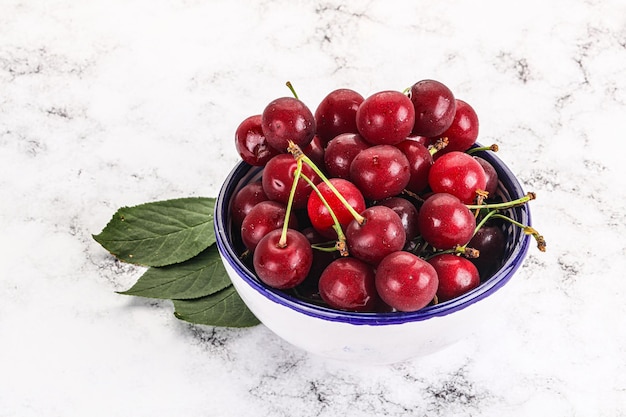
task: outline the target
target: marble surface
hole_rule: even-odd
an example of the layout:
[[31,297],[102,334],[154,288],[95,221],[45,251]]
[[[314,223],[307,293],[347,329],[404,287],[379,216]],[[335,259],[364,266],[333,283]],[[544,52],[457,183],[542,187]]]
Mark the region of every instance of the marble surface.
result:
[[[486,2],[341,1],[147,0],[27,1],[1,0],[0,27],[0,416],[358,416],[626,416],[626,243],[626,170],[622,155],[626,101],[626,4],[621,0]],[[402,89],[423,78],[437,78],[474,106],[481,120],[480,142],[500,144],[500,156],[538,198],[532,205],[534,224],[549,242],[546,254],[532,249],[523,267],[506,288],[511,302],[488,333],[473,336],[441,352],[401,364],[375,367],[339,364],[311,356],[281,341],[263,326],[239,330],[193,326],[174,319],[171,303],[120,296],[144,270],[114,261],[90,236],[100,231],[118,207],[167,198],[216,195],[221,182],[238,159],[233,143],[234,129],[245,116],[258,113],[271,99],[290,94],[283,83],[292,81],[302,99],[313,108],[330,89],[349,86],[365,95],[384,89]]]

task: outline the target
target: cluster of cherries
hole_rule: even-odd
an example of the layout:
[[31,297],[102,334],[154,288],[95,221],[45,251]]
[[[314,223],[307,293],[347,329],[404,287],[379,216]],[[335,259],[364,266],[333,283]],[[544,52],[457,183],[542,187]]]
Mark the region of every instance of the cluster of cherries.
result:
[[468,103],[456,98],[447,86],[435,80],[421,80],[403,92],[389,90],[377,92],[366,98],[351,89],[339,89],[329,93],[313,113],[298,97],[291,84],[287,83],[293,95],[272,100],[260,114],[248,117],[238,126],[235,136],[236,148],[244,162],[264,167],[259,181],[248,183],[239,190],[232,202],[232,225],[241,231],[242,257],[249,262],[260,280],[267,285],[332,308],[359,312],[416,311],[430,304],[453,299],[475,288],[500,266],[506,245],[505,221],[515,224],[537,238],[540,248],[544,247],[543,239],[531,227],[520,224],[503,214],[503,209],[526,203],[535,196],[531,193],[516,201],[502,201],[497,197],[498,174],[488,161],[475,155],[479,125],[476,113]]

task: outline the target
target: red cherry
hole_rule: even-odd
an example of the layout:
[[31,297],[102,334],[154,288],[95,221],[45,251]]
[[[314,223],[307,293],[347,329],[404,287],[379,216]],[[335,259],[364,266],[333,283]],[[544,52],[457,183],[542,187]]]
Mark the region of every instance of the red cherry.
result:
[[322,299],[330,306],[337,309],[361,312],[368,312],[375,311],[378,305],[379,298],[376,290],[374,269],[371,265],[352,257],[345,257],[333,261],[321,274],[319,282],[319,292]]
[[350,166],[355,156],[362,150],[371,146],[359,134],[351,133],[345,133],[337,136],[330,141],[325,148],[324,159],[324,165],[329,175],[333,177],[337,177],[346,179],[350,179]]
[[279,289],[286,289],[293,288],[304,281],[312,265],[313,255],[310,243],[302,233],[292,229],[287,230],[285,247],[279,244],[283,230],[277,229],[270,232],[260,240],[254,253],[253,260],[254,269],[260,280],[271,287]]
[[410,89],[409,94],[410,99],[414,106],[415,110],[415,122],[412,133],[417,135],[433,137],[438,136],[451,126],[455,115],[456,104],[454,96],[450,89],[441,82],[433,80],[421,80],[413,85]]
[[[337,239],[337,234],[333,227],[334,221],[328,210],[316,192],[312,192],[309,197],[307,205],[307,213],[311,223],[315,230],[323,236],[329,239]],[[352,214],[325,182],[317,183],[317,188],[331,208],[341,226],[343,231],[354,218]],[[339,192],[353,209],[358,213],[362,212],[366,207],[365,201],[363,196],[357,187],[352,183],[344,179],[338,178],[330,178],[329,181]]]
[[243,161],[254,166],[264,166],[271,158],[279,153],[279,151],[270,146],[262,130],[261,121],[261,115],[253,115],[243,120],[236,130],[235,135],[235,141],[236,149]]
[[376,145],[363,150],[356,155],[353,160],[350,167],[350,178],[355,185],[360,189],[366,199],[373,200],[381,200],[385,198],[397,195],[404,190],[410,180],[410,168],[408,159],[397,147],[390,145]]
[[381,260],[377,267],[375,278],[376,289],[379,295],[384,302],[396,310],[408,312],[416,311],[428,305],[433,299],[436,293],[438,285],[438,277],[434,268],[428,263],[414,254],[404,251],[398,251],[390,254]]
[[[241,233],[242,241],[248,250],[252,252],[254,251],[259,241],[267,234],[273,230],[282,228],[285,220],[286,212],[286,206],[276,201],[267,200],[269,201],[262,201],[253,207],[243,220],[241,228]],[[289,226],[298,229],[298,220],[292,212],[289,218]]]
[[232,218],[234,226],[240,227],[245,217],[259,202],[268,200],[268,198],[263,190],[262,183],[259,181],[255,181],[247,184],[244,186],[234,195],[231,207]]
[[402,249],[406,241],[406,234],[400,218],[396,212],[390,208],[385,206],[377,205],[368,208],[359,214],[366,220],[361,224],[354,220],[347,227],[345,233],[349,252],[352,256],[371,264],[377,264],[382,258],[391,253]]
[[465,204],[472,204],[475,200],[479,190],[485,191],[487,179],[485,172],[480,163],[467,153],[454,151],[437,158],[430,169],[428,181],[432,191],[436,193],[443,192],[451,194],[457,197]]
[[[291,154],[279,154],[271,159],[266,165],[263,171],[262,178],[262,184],[265,192],[269,199],[280,202],[286,205],[288,201],[293,183],[295,174],[297,167],[297,163]],[[312,188],[304,179],[300,178],[298,183],[293,201],[293,208],[298,209],[306,207],[307,201],[312,190]],[[302,169],[302,173],[315,183],[319,182],[321,179],[309,165],[303,164]]]
[[309,108],[300,100],[293,97],[283,97],[272,101],[267,105],[262,114],[262,129],[267,141],[272,147],[281,152],[287,152],[289,141],[293,142],[301,148],[306,147],[312,139],[315,133],[315,119]]
[[439,254],[427,260],[434,268],[437,273],[439,279],[439,283],[437,291],[437,297],[439,302],[447,301],[458,297],[477,287],[480,283],[479,273],[475,265],[469,260],[460,256],[449,254]]
[[404,94],[398,91],[381,91],[370,96],[364,100],[359,107],[356,116],[356,122],[358,130],[365,140],[374,145],[379,145],[383,144],[392,145],[396,144],[408,137],[413,127],[415,118],[415,111],[411,100]]
[[445,137],[449,140],[447,146],[436,154],[435,159],[440,155],[454,151],[459,151],[463,152],[469,149],[477,140],[479,131],[479,122],[478,117],[475,111],[469,104],[462,100],[456,99],[455,114],[453,121],[449,128],[438,136]]
[[356,120],[356,113],[360,104],[365,100],[362,95],[350,89],[342,88],[330,92],[319,104],[315,112],[315,117],[317,129],[317,134],[320,138],[323,146],[338,135],[345,133],[357,133]]
[[471,211],[456,197],[450,194],[444,193],[436,193],[428,197],[422,205],[418,213],[418,226],[421,235],[425,241],[437,249],[442,250],[452,249],[459,245],[460,246],[467,244],[472,237],[476,224],[475,218]]
[[410,179],[406,187],[408,190],[419,194],[427,188],[428,184],[428,177],[430,169],[433,164],[433,158],[427,147],[418,141],[412,139],[408,139],[401,142],[395,146],[403,152],[409,161]]

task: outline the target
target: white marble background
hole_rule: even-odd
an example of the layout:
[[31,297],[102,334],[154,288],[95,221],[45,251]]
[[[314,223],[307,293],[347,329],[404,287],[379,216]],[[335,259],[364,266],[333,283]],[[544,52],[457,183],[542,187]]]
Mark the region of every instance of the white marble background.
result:
[[[626,212],[624,148],[626,107],[626,4],[621,0],[499,2],[419,1],[69,0],[0,0],[0,416],[346,416],[626,416]],[[500,155],[539,198],[532,203],[535,226],[547,237],[548,253],[531,250],[523,268],[505,289],[511,302],[494,329],[429,357],[387,367],[347,366],[315,358],[281,341],[262,326],[241,330],[202,328],[176,320],[171,304],[117,295],[136,280],[143,270],[115,262],[92,240],[118,207],[160,199],[198,195],[213,196],[237,158],[232,135],[242,118],[259,112],[271,99],[289,94],[283,83],[291,79],[303,100],[313,108],[330,89],[350,86],[365,95],[384,89],[402,89],[423,78],[437,78],[476,108],[481,121],[481,142],[501,144]]]

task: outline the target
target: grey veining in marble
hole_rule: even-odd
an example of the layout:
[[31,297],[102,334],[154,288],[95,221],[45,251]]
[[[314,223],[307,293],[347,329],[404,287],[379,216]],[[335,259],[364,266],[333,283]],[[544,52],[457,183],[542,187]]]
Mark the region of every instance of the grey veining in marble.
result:
[[[626,202],[623,148],[626,107],[626,3],[618,0],[496,2],[337,1],[147,0],[32,1],[2,0],[0,18],[0,416],[344,416],[626,416]],[[349,86],[365,95],[384,89],[402,89],[423,78],[440,79],[477,110],[481,124],[480,142],[500,144],[499,155],[538,198],[532,205],[534,224],[548,240],[547,253],[531,250],[525,264],[507,287],[508,309],[498,312],[497,326],[434,355],[387,367],[348,366],[313,357],[283,342],[263,326],[238,330],[193,326],[174,319],[171,303],[119,296],[144,270],[117,262],[92,240],[118,207],[161,199],[198,195],[215,196],[225,176],[238,159],[233,140],[235,128],[243,118],[259,112],[271,99],[290,94],[283,83],[291,79],[301,98],[313,108],[330,89]]]

